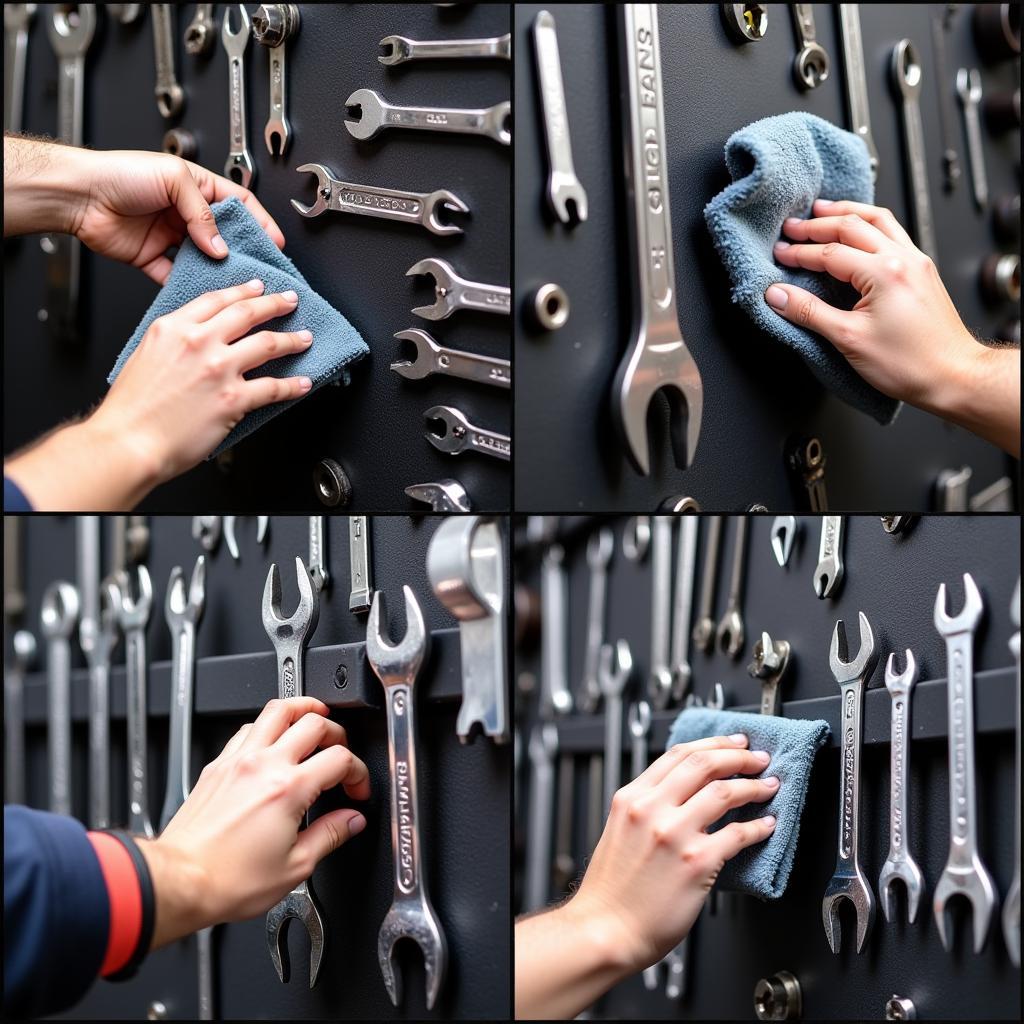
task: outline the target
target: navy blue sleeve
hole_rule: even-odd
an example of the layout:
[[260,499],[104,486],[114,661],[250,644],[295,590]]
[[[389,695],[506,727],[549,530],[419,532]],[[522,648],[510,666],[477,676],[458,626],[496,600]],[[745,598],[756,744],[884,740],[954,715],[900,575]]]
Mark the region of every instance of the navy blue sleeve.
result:
[[4,479],[4,512],[32,512],[33,508],[23,493],[14,482],[5,476]]
[[99,862],[83,824],[72,818],[17,806],[4,807],[4,1015],[8,1018],[40,1017],[68,1008],[84,995],[100,972],[109,936],[109,897]]

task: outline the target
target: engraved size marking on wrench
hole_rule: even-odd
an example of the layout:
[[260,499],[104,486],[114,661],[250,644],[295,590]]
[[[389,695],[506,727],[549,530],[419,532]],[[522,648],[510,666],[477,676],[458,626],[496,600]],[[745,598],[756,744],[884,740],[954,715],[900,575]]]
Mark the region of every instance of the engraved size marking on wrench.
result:
[[172,24],[173,4],[152,4],[152,10],[156,77],[155,94],[158,110],[164,118],[174,117],[182,110],[184,103],[184,93],[176,78],[174,62],[174,44]]
[[[244,5],[226,5],[222,21],[221,33],[222,43],[228,58],[229,82],[229,151],[224,170],[225,176],[247,188],[251,188],[255,175],[255,168],[248,148],[245,103],[244,56],[250,36],[250,21]],[[230,25],[232,7],[237,7],[241,25],[239,32],[232,31]]]
[[401,106],[390,104],[374,90],[364,88],[354,91],[345,102],[347,117],[344,123],[351,136],[362,141],[372,139],[384,129],[391,127],[484,135],[504,145],[511,144],[511,132],[510,128],[511,106],[507,101],[484,109],[456,109]]
[[871,132],[867,84],[858,4],[838,4],[844,60],[844,74],[850,131],[862,138],[867,148],[873,178],[877,180],[879,157]]

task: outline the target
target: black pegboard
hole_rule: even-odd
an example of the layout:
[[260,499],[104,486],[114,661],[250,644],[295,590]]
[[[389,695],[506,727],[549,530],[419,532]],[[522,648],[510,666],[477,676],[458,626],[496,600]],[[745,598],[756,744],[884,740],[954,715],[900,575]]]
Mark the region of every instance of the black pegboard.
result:
[[[509,318],[463,311],[438,324],[411,315],[411,308],[431,301],[428,279],[405,278],[405,271],[424,256],[440,256],[471,280],[507,285],[510,277],[510,149],[483,137],[389,129],[373,141],[356,142],[344,128],[345,100],[356,88],[371,87],[396,104],[479,107],[511,99],[511,74],[506,61],[421,61],[387,69],[377,62],[379,39],[394,32],[419,39],[496,36],[510,31],[508,5],[301,4],[301,29],[288,46],[288,104],[294,139],[285,158],[271,158],[262,139],[268,106],[268,57],[253,40],[246,51],[249,145],[257,170],[255,193],[279,223],[287,240],[286,251],[312,286],[359,329],[371,349],[347,388],[325,387],[236,447],[229,473],[208,462],[155,491],[141,506],[149,512],[238,511],[318,511],[312,470],[324,456],[341,462],[353,483],[353,511],[423,510],[403,493],[407,485],[449,477],[460,479],[477,510],[506,511],[510,506],[510,469],[498,460],[469,453],[455,458],[436,451],[424,437],[423,411],[436,404],[453,404],[480,426],[509,433],[512,406],[507,392],[441,376],[407,382],[388,368],[400,346],[392,334],[418,325],[444,345],[508,359],[511,349]],[[5,244],[4,291],[5,382],[4,447],[6,454],[92,406],[107,392],[106,374],[158,290],[141,272],[83,252],[82,307],[83,343],[76,347],[57,345],[36,317],[45,289],[45,259],[36,237]],[[187,101],[178,119],[166,122],[156,110],[151,17],[123,26],[102,10],[86,63],[85,143],[95,149],[159,149],[165,130],[177,123],[196,134],[200,163],[222,174],[228,142],[228,74],[219,32],[224,5],[216,5],[217,39],[207,59],[185,54],[182,37],[195,5],[175,5],[174,28],[178,73]],[[309,221],[290,208],[289,199],[311,203],[313,177],[294,170],[305,162],[323,162],[345,180],[418,191],[449,188],[472,210],[461,236],[440,238],[419,227],[329,212]],[[25,131],[52,135],[56,127],[56,61],[45,30],[45,4],[33,22],[27,56]]]
[[[798,92],[791,75],[796,39],[787,5],[768,4],[769,29],[763,40],[741,46],[731,41],[716,4],[659,4],[659,22],[680,326],[703,377],[703,421],[695,462],[686,472],[674,467],[668,440],[668,405],[660,396],[650,419],[652,475],[641,478],[628,463],[610,415],[612,377],[630,338],[630,252],[625,234],[615,5],[560,4],[555,8],[575,165],[589,200],[589,219],[572,230],[551,220],[542,202],[546,166],[530,29],[540,4],[517,4],[514,19],[516,110],[515,298],[518,306],[543,282],[555,281],[566,290],[572,307],[566,327],[548,334],[535,333],[519,317],[516,328],[516,506],[518,511],[651,511],[669,496],[690,495],[707,511],[741,511],[757,501],[774,511],[808,508],[805,497],[793,491],[783,461],[784,442],[797,433],[820,437],[828,457],[827,485],[833,509],[935,509],[932,488],[941,469],[973,467],[972,493],[1007,474],[1017,483],[1019,464],[966,432],[907,406],[890,427],[882,427],[823,390],[795,354],[763,335],[729,299],[729,284],[703,219],[703,206],[729,183],[722,150],[730,133],[762,117],[802,109],[846,127],[842,64],[835,5],[814,5],[818,38],[832,59],[831,79],[812,92]],[[930,22],[945,4],[869,4],[860,7],[873,135],[882,159],[875,199],[908,223],[900,115],[886,75],[892,46],[905,35],[916,43],[924,66],[922,114],[941,275],[967,327],[987,338],[1020,310],[984,302],[976,280],[982,259],[996,249],[987,213],[978,213],[972,201],[962,120],[953,81],[957,66],[980,66],[986,94],[1020,85],[1014,63],[984,65],[973,46],[970,4],[959,4],[948,37],[948,81],[963,177],[953,194],[942,192],[940,117]],[[1019,192],[1019,132],[997,137],[983,132],[991,197]]]

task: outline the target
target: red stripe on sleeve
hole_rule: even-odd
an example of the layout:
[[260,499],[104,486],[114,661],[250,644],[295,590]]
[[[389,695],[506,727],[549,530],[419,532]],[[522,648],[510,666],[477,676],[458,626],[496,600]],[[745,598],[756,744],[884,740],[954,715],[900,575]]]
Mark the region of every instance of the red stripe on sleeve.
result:
[[110,910],[110,927],[107,947],[100,974],[104,977],[117,972],[129,961],[138,944],[142,922],[142,899],[138,876],[130,854],[118,840],[106,833],[88,832],[88,836],[97,855],[107,888]]

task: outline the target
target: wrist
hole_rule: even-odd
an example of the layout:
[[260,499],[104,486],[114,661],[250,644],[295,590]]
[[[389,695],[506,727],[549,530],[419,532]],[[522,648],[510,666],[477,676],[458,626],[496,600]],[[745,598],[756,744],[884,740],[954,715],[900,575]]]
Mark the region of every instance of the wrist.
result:
[[619,919],[605,908],[589,901],[581,891],[555,912],[563,917],[563,922],[573,938],[578,954],[582,956],[585,973],[599,980],[603,988],[610,988],[642,968],[641,957],[635,954]]
[[160,839],[134,838],[146,861],[152,881],[155,900],[155,922],[150,950],[157,949],[216,922],[205,918],[209,911],[208,902],[205,898],[206,884],[203,874],[196,864],[175,847]]
[[114,470],[121,483],[121,489],[141,499],[154,487],[171,478],[173,473],[167,460],[145,431],[128,423],[119,423],[101,406],[76,428],[84,435],[89,448],[103,454],[103,458]]
[[92,174],[90,163],[91,153],[75,147],[47,141],[5,136],[4,145],[5,178],[4,235],[47,232],[74,234],[81,221],[88,199]]

